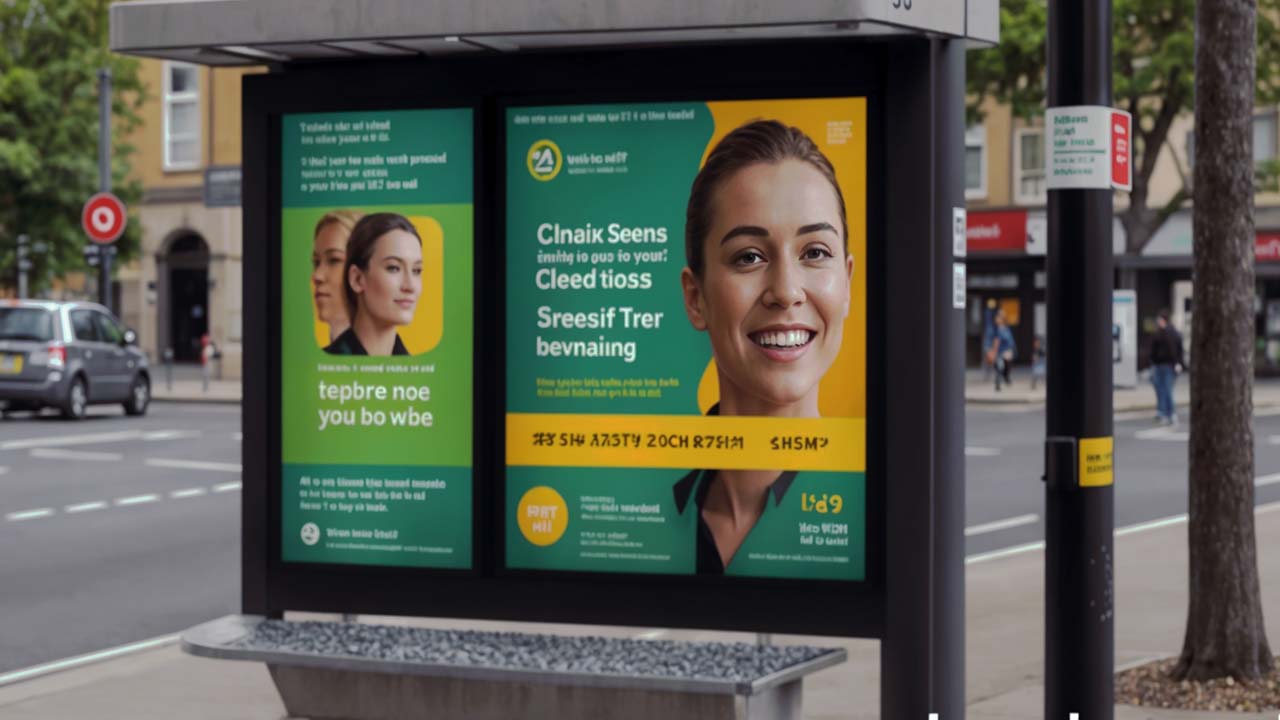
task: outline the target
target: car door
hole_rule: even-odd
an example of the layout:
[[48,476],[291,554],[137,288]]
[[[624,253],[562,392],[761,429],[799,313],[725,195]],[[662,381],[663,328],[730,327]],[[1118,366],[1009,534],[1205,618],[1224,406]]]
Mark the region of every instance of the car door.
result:
[[131,377],[129,358],[124,340],[124,332],[112,317],[100,311],[92,311],[93,316],[102,345],[105,359],[104,370],[107,374],[107,381],[105,385],[108,389],[108,396],[112,399],[125,399],[128,394]]
[[87,377],[88,395],[91,402],[103,401],[118,394],[119,390],[111,386],[109,349],[101,340],[92,310],[81,308],[71,310],[69,314],[75,340],[68,348],[68,361],[69,369],[75,370],[73,363],[75,357],[79,359],[81,368]]

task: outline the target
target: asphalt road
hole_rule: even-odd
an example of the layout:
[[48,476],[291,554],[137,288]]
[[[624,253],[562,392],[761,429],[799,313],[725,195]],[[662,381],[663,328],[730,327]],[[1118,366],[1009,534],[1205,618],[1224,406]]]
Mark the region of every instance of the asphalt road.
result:
[[[93,409],[91,418],[79,423],[19,415],[0,423],[0,673],[172,633],[239,609],[240,415],[237,406],[157,403],[144,418],[125,418],[117,407]],[[967,554],[972,557],[1043,540],[1044,489],[1040,480],[1044,421],[1040,407],[972,407],[967,411]],[[1186,513],[1186,430],[1156,428],[1145,412],[1116,418],[1117,528]],[[1280,501],[1280,413],[1258,416],[1255,427],[1259,503]]]

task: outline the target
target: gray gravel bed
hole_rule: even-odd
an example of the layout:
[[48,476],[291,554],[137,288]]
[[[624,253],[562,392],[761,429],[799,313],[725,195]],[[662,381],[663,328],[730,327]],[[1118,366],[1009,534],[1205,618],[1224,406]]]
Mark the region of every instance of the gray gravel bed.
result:
[[246,650],[288,652],[389,661],[508,670],[529,670],[639,677],[690,678],[735,682],[749,682],[829,653],[834,650],[809,646],[757,645],[742,643],[715,643],[542,635],[506,632],[457,631],[354,623],[310,622],[266,620],[257,625],[254,631],[230,645]]

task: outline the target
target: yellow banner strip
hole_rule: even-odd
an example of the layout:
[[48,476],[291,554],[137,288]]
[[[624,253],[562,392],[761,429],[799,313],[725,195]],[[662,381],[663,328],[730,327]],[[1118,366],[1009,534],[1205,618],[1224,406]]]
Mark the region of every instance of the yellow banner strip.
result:
[[865,470],[865,418],[818,418],[808,419],[672,415],[507,414],[506,464],[517,466],[670,468],[682,469],[743,469],[860,472]]

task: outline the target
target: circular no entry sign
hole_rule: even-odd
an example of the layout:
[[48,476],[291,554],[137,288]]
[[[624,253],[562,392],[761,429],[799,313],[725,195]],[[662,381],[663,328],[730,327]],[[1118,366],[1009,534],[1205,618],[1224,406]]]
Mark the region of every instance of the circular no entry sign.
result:
[[92,241],[101,244],[109,244],[118,239],[124,231],[127,219],[126,209],[122,201],[113,194],[104,192],[93,195],[85,204],[82,211],[82,226]]

